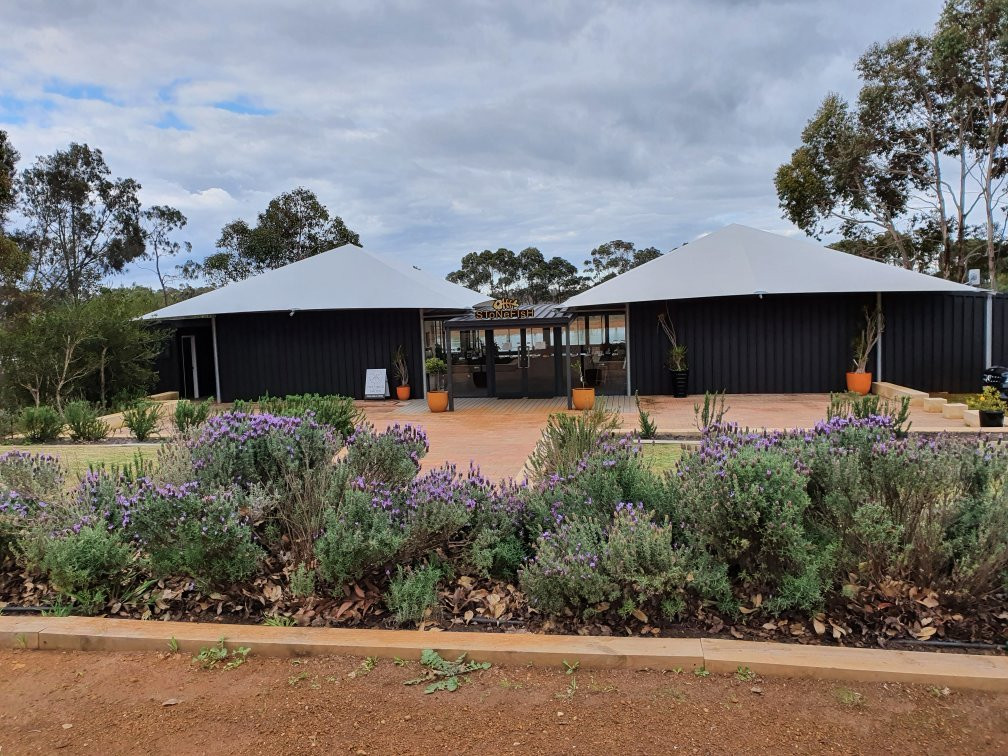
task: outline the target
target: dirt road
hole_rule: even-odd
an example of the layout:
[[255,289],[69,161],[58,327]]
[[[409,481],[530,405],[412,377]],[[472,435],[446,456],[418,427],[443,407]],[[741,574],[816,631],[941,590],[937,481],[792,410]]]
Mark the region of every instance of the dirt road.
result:
[[332,657],[300,661],[255,658],[254,648],[246,663],[235,669],[200,670],[187,655],[16,651],[0,651],[0,753],[276,754],[282,753],[417,754],[429,753],[610,754],[835,752],[840,753],[1004,753],[1008,748],[1008,695],[902,686],[766,679],[742,680],[732,675],[695,676],[691,673],[565,671],[561,669],[496,668],[472,674],[457,692],[425,695],[421,687],[404,687],[403,681],[418,674],[416,661],[403,668],[385,660],[363,675],[360,659]]

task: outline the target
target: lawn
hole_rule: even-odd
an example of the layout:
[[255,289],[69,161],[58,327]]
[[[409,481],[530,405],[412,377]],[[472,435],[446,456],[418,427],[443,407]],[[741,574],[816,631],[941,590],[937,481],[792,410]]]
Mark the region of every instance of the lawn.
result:
[[111,466],[128,464],[133,461],[136,455],[140,455],[144,460],[153,460],[156,456],[159,446],[154,444],[23,444],[0,445],[0,454],[13,450],[26,451],[35,454],[49,454],[62,460],[70,474],[67,481],[68,485],[75,485],[82,476],[87,473],[90,467],[101,465]]
[[684,448],[682,444],[672,443],[657,443],[645,441],[642,444],[642,454],[650,463],[653,471],[660,475],[673,470],[682,455]]

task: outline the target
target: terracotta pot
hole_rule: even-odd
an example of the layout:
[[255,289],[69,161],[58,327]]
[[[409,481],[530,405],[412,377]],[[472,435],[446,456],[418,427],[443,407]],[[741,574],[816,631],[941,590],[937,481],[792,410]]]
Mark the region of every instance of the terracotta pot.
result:
[[401,385],[396,387],[396,394],[398,399],[402,401],[407,401],[410,397],[411,391],[409,385]]
[[427,391],[427,401],[430,411],[436,413],[445,412],[448,407],[448,391]]
[[871,391],[872,373],[868,372],[859,373],[857,372],[846,372],[846,382],[848,391],[863,395],[867,395]]
[[587,410],[593,408],[595,401],[595,388],[573,388],[572,393],[573,405],[576,410]]

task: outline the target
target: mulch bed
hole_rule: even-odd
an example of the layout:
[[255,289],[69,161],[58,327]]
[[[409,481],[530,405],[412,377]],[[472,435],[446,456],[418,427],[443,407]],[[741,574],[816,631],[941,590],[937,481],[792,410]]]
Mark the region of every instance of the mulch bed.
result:
[[[461,576],[440,592],[440,603],[421,624],[422,629],[495,632],[531,632],[606,636],[705,637],[850,646],[1004,653],[1008,639],[1008,595],[999,593],[977,598],[946,595],[897,581],[861,586],[850,583],[840,596],[814,617],[789,612],[772,618],[762,607],[763,597],[757,593],[743,602],[738,615],[723,613],[698,601],[687,606],[687,615],[676,622],[663,618],[655,605],[621,612],[617,606],[598,604],[585,616],[545,617],[531,607],[518,587],[510,583]],[[267,576],[224,590],[206,590],[187,579],[160,580],[122,601],[108,602],[104,616],[142,619],[260,624],[268,617],[288,617],[302,627],[393,627],[379,587],[367,580],[344,587],[342,596],[291,597],[286,573],[278,568]],[[45,582],[37,581],[8,561],[0,571],[0,603],[8,613],[56,604],[56,595]]]

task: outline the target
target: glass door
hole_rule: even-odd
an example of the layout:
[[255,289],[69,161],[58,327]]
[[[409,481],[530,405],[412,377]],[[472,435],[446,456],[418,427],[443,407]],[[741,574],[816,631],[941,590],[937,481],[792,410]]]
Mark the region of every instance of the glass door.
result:
[[524,329],[514,328],[493,329],[493,362],[495,374],[495,395],[499,398],[515,398],[524,396],[525,377],[524,358]]
[[526,373],[525,396],[532,397],[550,397],[556,394],[556,384],[557,374],[555,352],[553,341],[553,331],[551,327],[539,327],[535,328],[523,329],[525,334],[525,359]]
[[495,385],[497,398],[548,397],[556,395],[556,381],[557,371],[552,328],[506,328],[493,330]]

